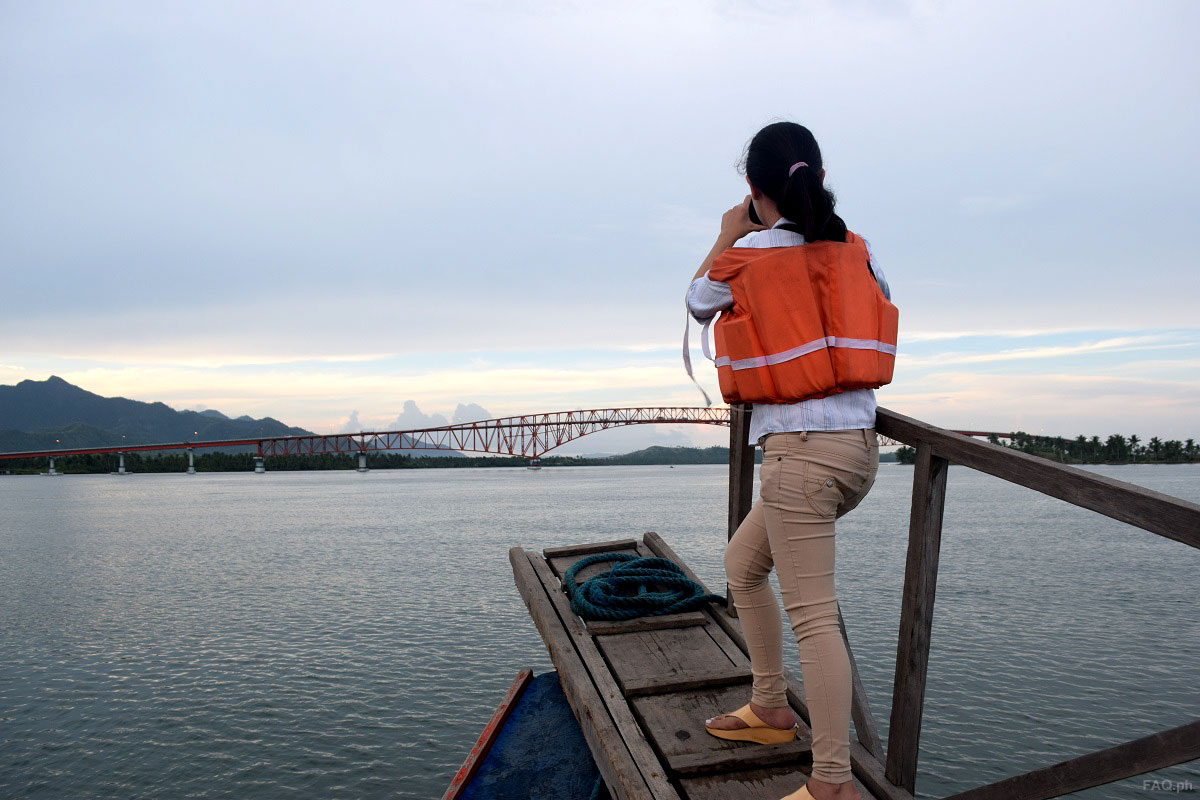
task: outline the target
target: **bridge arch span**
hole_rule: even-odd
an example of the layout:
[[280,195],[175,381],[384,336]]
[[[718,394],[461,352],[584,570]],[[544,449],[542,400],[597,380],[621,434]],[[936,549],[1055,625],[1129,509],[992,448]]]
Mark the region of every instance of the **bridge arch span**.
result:
[[399,431],[313,436],[285,437],[261,440],[259,450],[262,456],[293,455],[310,455],[341,452],[374,452],[404,450],[450,451],[471,452],[538,458],[569,442],[599,431],[635,425],[666,424],[690,424],[729,425],[730,411],[728,407],[628,407],[624,408],[578,410],[515,416],[445,426]]

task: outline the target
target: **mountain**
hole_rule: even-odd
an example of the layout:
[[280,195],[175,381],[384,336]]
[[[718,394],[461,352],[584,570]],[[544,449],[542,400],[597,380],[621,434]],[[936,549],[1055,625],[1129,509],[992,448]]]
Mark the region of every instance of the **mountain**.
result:
[[177,411],[160,402],[149,403],[118,397],[104,397],[77,387],[55,375],[44,381],[25,380],[13,386],[0,386],[0,452],[63,447],[107,446],[117,443],[139,444],[191,440],[214,440],[309,434],[305,429],[289,426],[272,418],[232,420],[218,411]]
[[[247,415],[232,419],[218,410],[178,411],[160,402],[149,403],[118,397],[104,397],[78,387],[56,376],[43,381],[25,380],[13,386],[0,386],[0,453],[63,448],[101,447],[122,444],[141,444],[257,438],[313,434],[302,428],[289,426],[271,417],[255,419]],[[459,451],[405,451],[419,457],[427,455],[462,456]],[[243,447],[228,447],[227,451],[239,451]],[[401,441],[412,443],[406,435]]]

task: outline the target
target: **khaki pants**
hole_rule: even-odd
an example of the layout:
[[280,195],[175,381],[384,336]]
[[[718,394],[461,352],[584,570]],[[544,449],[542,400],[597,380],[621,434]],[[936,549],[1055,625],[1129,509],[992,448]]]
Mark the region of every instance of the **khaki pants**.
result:
[[760,497],[731,540],[724,555],[727,579],[751,657],[753,680],[752,702],[765,707],[787,706],[782,659],[782,634],[775,597],[768,582],[769,571],[775,566],[785,608],[798,645],[813,737],[813,777],[833,784],[850,781],[849,738],[852,686],[848,655],[840,632],[834,575],[835,549],[834,520],[858,505],[873,484],[878,466],[878,446],[874,429],[771,434],[763,442]]

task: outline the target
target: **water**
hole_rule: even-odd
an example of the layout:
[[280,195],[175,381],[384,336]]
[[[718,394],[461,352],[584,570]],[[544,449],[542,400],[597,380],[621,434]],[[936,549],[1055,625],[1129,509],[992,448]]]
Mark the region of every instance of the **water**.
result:
[[[720,466],[299,473],[33,477],[0,479],[0,797],[63,798],[294,798],[439,797],[520,667],[552,668],[513,584],[506,551],[659,532],[713,587],[721,586],[726,470]],[[1199,552],[961,467],[951,467],[918,782],[919,797],[937,797],[1200,718]],[[855,654],[886,742],[912,470],[884,464],[872,494],[838,526],[838,587]],[[1200,465],[1097,467],[1104,474],[1200,502]],[[1163,797],[1136,778],[1076,795],[1089,798]],[[1200,786],[1195,762],[1147,776]]]

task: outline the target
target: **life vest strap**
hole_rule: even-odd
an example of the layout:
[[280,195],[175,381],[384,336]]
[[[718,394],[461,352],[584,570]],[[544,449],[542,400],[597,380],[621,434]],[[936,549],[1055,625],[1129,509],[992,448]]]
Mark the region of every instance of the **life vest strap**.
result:
[[[686,372],[689,377],[701,392],[705,400],[706,407],[711,407],[712,402],[707,393],[694,377],[690,354],[690,325],[691,313],[685,307],[685,328],[682,353]],[[702,327],[702,349],[705,356],[712,360],[708,345],[708,330],[711,319]]]

